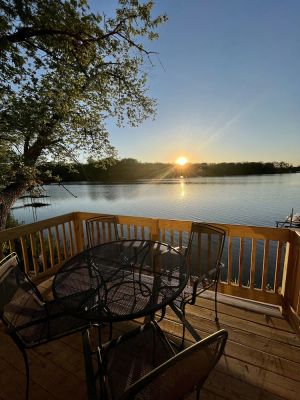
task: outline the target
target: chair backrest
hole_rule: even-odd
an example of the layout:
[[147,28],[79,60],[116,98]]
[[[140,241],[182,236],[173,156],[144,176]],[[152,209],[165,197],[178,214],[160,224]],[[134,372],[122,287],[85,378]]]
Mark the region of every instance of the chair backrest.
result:
[[86,221],[86,230],[88,245],[89,248],[93,247],[101,243],[110,241],[121,240],[118,231],[117,222],[117,218],[112,215],[107,215],[88,219]]
[[7,326],[15,328],[28,323],[33,319],[43,316],[45,312],[43,299],[37,288],[27,275],[21,270],[16,253],[12,253],[0,262],[0,317]]
[[193,222],[192,225],[188,246],[186,252],[186,256],[189,262],[190,274],[201,277],[207,275],[211,276],[215,274],[219,266],[224,246],[225,236],[225,231],[222,229],[209,224]]
[[163,400],[167,399],[172,400],[182,400],[188,394],[195,390],[199,391],[211,371],[215,366],[223,353],[228,335],[227,331],[220,330],[179,353],[155,369],[128,388],[119,400],[148,399]]

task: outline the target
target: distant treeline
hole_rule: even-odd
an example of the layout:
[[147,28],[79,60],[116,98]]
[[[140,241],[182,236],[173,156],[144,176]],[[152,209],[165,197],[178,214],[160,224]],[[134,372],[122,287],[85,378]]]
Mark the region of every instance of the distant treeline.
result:
[[42,170],[52,170],[52,178],[49,178],[48,182],[54,181],[54,176],[59,176],[62,181],[128,181],[140,179],[156,179],[175,178],[180,176],[191,177],[202,176],[206,177],[221,176],[247,175],[285,173],[300,172],[300,166],[295,167],[285,162],[269,162],[265,163],[261,162],[225,163],[199,163],[187,164],[183,167],[169,163],[143,163],[130,158],[119,160],[114,160],[111,165],[105,168],[92,161],[85,164],[75,164],[47,163],[42,166]]

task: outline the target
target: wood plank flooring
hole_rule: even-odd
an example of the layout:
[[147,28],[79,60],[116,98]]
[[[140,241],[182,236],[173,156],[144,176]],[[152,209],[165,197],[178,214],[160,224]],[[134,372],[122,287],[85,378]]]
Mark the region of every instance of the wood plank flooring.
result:
[[[226,399],[261,400],[300,399],[300,340],[289,325],[281,316],[278,310],[271,307],[252,306],[249,302],[237,301],[227,296],[219,296],[219,327],[228,330],[229,336],[225,353],[205,384],[201,398],[205,400],[222,400]],[[82,334],[78,333],[28,351],[30,363],[30,400],[86,400],[85,378],[81,338]],[[4,332],[4,328],[0,324],[0,400],[19,400],[25,398],[25,375],[22,355],[12,341]],[[195,306],[189,306],[187,310],[187,318],[203,338],[219,329],[214,320],[214,303],[209,297],[200,299]],[[181,327],[170,309],[161,323],[162,328],[176,339],[180,337]],[[117,324],[113,332],[117,335],[133,327],[135,322]]]

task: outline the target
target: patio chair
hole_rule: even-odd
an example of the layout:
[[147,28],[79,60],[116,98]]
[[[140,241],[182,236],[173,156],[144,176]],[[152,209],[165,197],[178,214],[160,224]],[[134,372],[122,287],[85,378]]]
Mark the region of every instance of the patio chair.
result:
[[[215,321],[218,322],[217,301],[217,295],[218,283],[221,269],[224,265],[221,261],[225,238],[225,231],[209,224],[193,222],[191,227],[191,231],[187,248],[177,248],[186,256],[189,269],[189,280],[184,290],[175,302],[185,314],[185,308],[187,304],[195,304],[197,297],[210,288],[215,287],[214,303],[215,307]],[[182,346],[183,346],[185,333],[185,327],[183,324]]]
[[[196,391],[196,398],[199,399],[201,387],[220,358],[224,350],[228,334],[225,330],[221,330],[198,342],[176,354],[164,334],[157,325],[153,322],[126,334],[108,343],[100,352],[99,358],[101,361],[100,372],[105,375],[101,385],[103,399],[110,400],[151,400],[179,400],[183,399],[192,392]],[[88,336],[84,333],[86,339],[84,349],[87,372],[87,379],[89,400],[95,400],[97,395],[91,350],[89,345]]]
[[6,332],[14,341],[22,353],[24,360],[26,372],[26,399],[28,399],[29,393],[29,365],[26,350],[73,333],[79,331],[86,330],[89,326],[88,322],[65,314],[55,301],[45,301],[37,287],[23,271],[20,267],[18,258],[16,253],[12,253],[0,262],[0,317],[6,327]]
[[86,220],[86,230],[88,245],[89,249],[101,243],[112,241],[120,240],[120,236],[119,236],[117,224],[117,220],[116,216],[110,215],[106,215],[104,216],[100,216],[91,218]]

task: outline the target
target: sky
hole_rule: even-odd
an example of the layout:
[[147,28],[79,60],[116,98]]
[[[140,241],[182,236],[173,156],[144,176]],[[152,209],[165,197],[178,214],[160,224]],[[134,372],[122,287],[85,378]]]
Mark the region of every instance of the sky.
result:
[[159,28],[160,39],[149,43],[148,49],[160,53],[153,57],[154,68],[149,69],[149,94],[158,100],[157,116],[153,122],[151,118],[136,128],[129,127],[117,128],[113,122],[108,125],[111,142],[117,149],[120,158],[130,157],[145,162],[173,162],[180,156],[185,156],[191,162],[203,162],[284,161],[300,166],[300,0],[156,0],[154,14],[167,13],[169,20]]

